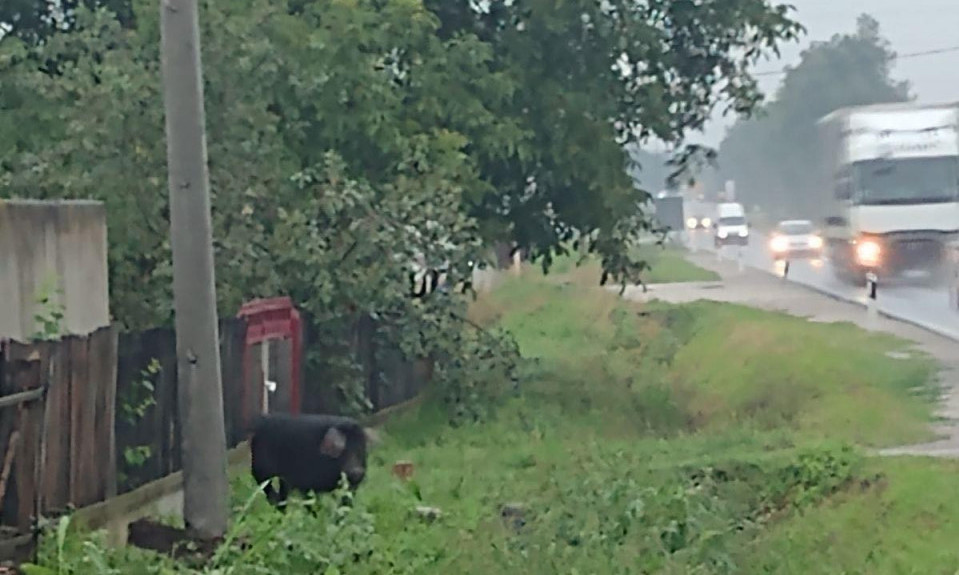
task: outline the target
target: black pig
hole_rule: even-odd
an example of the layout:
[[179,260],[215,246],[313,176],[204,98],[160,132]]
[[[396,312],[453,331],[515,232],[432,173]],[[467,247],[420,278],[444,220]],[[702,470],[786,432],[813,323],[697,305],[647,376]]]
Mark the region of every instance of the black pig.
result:
[[264,490],[272,505],[282,508],[291,489],[306,493],[324,493],[333,491],[338,486],[341,474],[345,474],[351,490],[356,490],[366,475],[367,443],[376,439],[372,431],[364,428],[353,418],[328,415],[300,415],[271,414],[261,417],[254,426],[250,442],[252,476],[259,485],[276,477],[280,480],[278,493],[269,482]]

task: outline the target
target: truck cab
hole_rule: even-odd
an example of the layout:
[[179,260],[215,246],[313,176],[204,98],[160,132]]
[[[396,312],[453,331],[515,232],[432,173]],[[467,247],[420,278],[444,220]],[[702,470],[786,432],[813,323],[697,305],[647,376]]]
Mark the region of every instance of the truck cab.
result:
[[729,202],[719,204],[717,208],[716,219],[714,223],[714,246],[718,248],[728,245],[735,245],[744,246],[748,245],[749,235],[749,230],[743,206],[738,203]]
[[861,286],[870,272],[882,278],[909,278],[913,276],[934,280],[942,278],[947,245],[959,235],[959,104],[925,105],[907,103],[842,109],[820,120],[823,149],[826,154],[821,204],[829,207],[826,219],[826,251],[838,277]]

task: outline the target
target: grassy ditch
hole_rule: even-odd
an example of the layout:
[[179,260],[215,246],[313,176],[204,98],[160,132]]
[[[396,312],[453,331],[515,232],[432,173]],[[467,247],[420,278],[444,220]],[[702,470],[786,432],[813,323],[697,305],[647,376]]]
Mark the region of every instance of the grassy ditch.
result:
[[[957,502],[945,485],[953,464],[864,458],[859,448],[924,440],[932,404],[930,360],[911,352],[908,359],[888,352],[908,350],[903,342],[840,325],[824,325],[742,307],[703,303],[679,306],[630,304],[577,280],[575,270],[561,282],[532,275],[510,280],[473,307],[474,320],[504,326],[515,335],[526,358],[521,388],[488,422],[450,428],[440,407],[429,400],[386,425],[384,446],[371,454],[370,473],[352,508],[336,508],[332,497],[321,498],[318,519],[297,505],[285,517],[271,511],[246,477],[236,477],[233,537],[209,566],[193,569],[137,550],[106,551],[94,536],[67,535],[58,550],[56,537],[47,537],[44,564],[59,573],[340,573],[363,574],[410,573],[820,573],[853,572],[887,573],[943,571],[898,569],[932,551],[926,565],[947,565],[959,555],[950,545]],[[413,461],[416,473],[408,483],[393,478],[388,470],[397,459]],[[933,549],[922,530],[941,529],[944,546]],[[431,520],[418,514],[417,506],[438,507],[442,515]]]

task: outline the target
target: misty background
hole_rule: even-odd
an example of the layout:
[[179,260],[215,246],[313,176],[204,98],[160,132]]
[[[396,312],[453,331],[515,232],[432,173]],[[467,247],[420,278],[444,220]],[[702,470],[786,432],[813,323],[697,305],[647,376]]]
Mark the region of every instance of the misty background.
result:
[[[735,179],[737,200],[777,217],[815,216],[816,192],[812,179],[819,160],[815,153],[815,120],[839,107],[913,99],[923,103],[959,102],[959,2],[952,0],[806,0],[793,0],[797,17],[808,30],[801,42],[783,46],[781,58],[757,66],[756,73],[767,100],[760,114],[749,120],[717,115],[701,134],[693,134],[688,140],[718,149],[717,167],[696,173],[696,192],[714,199],[727,179]],[[654,146],[630,152],[642,167],[632,173],[640,186],[653,194],[667,187],[665,181],[671,171],[665,164],[666,154]]]

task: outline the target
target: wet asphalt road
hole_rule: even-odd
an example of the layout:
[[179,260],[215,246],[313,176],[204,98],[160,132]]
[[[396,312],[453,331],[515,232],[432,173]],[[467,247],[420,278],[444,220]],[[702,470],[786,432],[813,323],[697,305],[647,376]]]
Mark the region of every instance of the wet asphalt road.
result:
[[[880,278],[880,287],[877,294],[877,307],[879,311],[897,319],[901,319],[932,330],[959,341],[959,309],[951,309],[949,293],[946,287],[924,286],[915,284],[895,285],[884,284]],[[790,262],[788,280],[811,287],[840,299],[866,304],[866,290],[847,284],[836,277],[829,262],[825,260],[798,260]],[[739,256],[739,249],[745,266],[759,269],[782,276],[783,264],[774,260],[768,248],[768,241],[763,234],[753,232],[749,245],[743,248],[728,246],[721,249],[722,258],[735,261]],[[710,229],[687,232],[687,246],[698,251],[715,252]]]

